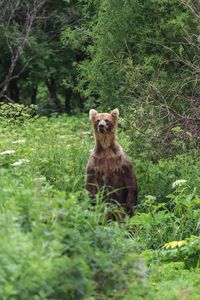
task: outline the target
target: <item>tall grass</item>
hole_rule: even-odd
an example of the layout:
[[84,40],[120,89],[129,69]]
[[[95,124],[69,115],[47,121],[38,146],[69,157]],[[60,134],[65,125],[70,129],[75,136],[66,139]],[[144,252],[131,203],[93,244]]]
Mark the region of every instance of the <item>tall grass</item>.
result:
[[[89,197],[84,187],[85,177],[85,168],[90,150],[93,145],[92,131],[87,116],[76,117],[54,116],[50,118],[43,117],[15,122],[1,120],[0,168],[0,299],[40,300],[47,299],[88,299],[180,299],[181,289],[189,289],[190,299],[196,299],[200,290],[199,283],[200,278],[198,260],[199,249],[198,238],[200,225],[199,214],[199,160],[193,164],[190,154],[182,156],[173,161],[161,161],[157,164],[152,164],[149,160],[144,161],[132,156],[139,182],[140,198],[137,215],[131,219],[126,218],[118,223],[107,218],[111,210],[116,209],[105,204],[100,192],[96,206],[91,205]],[[163,248],[166,243],[182,239],[186,240],[185,248]],[[119,133],[119,142],[128,150],[128,142],[125,131]],[[188,179],[185,184],[172,188],[172,183],[178,179]],[[192,235],[197,236],[194,250],[191,241],[186,239]],[[186,264],[186,256],[192,262]],[[173,290],[168,289],[173,284]]]

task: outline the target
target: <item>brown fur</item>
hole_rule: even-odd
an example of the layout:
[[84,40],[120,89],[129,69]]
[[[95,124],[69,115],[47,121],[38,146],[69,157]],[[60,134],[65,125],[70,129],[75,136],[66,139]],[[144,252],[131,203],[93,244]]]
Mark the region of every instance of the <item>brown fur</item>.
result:
[[[137,184],[136,177],[134,173],[132,165],[126,154],[121,147],[116,141],[116,137],[117,121],[119,113],[116,108],[111,114],[105,113],[98,113],[94,110],[90,110],[89,116],[92,122],[94,135],[96,143],[94,148],[91,153],[89,159],[87,166],[87,175],[86,188],[94,198],[99,188],[106,187],[109,192],[108,202],[114,200],[120,204],[131,217],[134,213],[134,207],[136,206],[137,198]],[[101,123],[105,126],[106,132],[101,133],[99,127]]]

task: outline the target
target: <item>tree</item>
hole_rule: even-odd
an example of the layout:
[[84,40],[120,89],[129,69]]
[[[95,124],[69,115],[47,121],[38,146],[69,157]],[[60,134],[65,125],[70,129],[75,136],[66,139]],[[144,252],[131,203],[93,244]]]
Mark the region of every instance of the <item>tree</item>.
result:
[[77,72],[77,62],[82,60],[85,56],[84,50],[80,47],[75,49],[70,43],[63,43],[62,33],[68,28],[72,28],[79,27],[84,20],[84,12],[82,8],[85,4],[81,1],[66,1],[64,0],[57,2],[50,0],[35,0],[32,2],[23,0],[13,1],[2,1],[3,9],[1,13],[1,18],[2,24],[0,32],[1,37],[0,42],[1,55],[0,59],[1,81],[1,91],[0,93],[1,101],[6,98],[11,101],[24,103],[28,104],[32,103],[37,104],[45,109],[48,107],[59,112],[65,111],[69,112],[76,106],[83,107],[82,101],[78,91],[75,91]]
[[[104,108],[109,107],[122,106],[126,115],[127,124],[132,142],[131,146],[134,150],[137,137],[136,130],[144,135],[144,144],[152,146],[152,157],[155,156],[156,148],[158,144],[165,154],[173,154],[182,147],[191,149],[198,140],[200,129],[199,118],[195,112],[199,112],[200,89],[197,83],[199,79],[199,44],[193,41],[199,37],[199,23],[198,16],[199,8],[198,1],[162,0],[135,1],[119,0],[102,0],[97,3],[98,14],[92,28],[93,45],[88,48],[90,59],[85,60],[80,66],[81,74],[80,86],[86,96],[97,95],[100,105]],[[181,129],[177,139],[177,132],[173,128]],[[194,139],[191,144],[192,136]]]
[[[30,39],[34,26],[37,20],[38,15],[41,9],[45,5],[46,0],[33,0],[30,4],[30,1],[20,0],[16,1],[10,0],[1,0],[1,11],[0,15],[1,29],[1,34],[3,38],[4,42],[6,46],[9,50],[9,61],[8,71],[4,73],[4,78],[1,78],[2,81],[0,85],[0,98],[5,97],[10,81],[13,80],[11,87],[11,96],[15,96],[16,99],[19,100],[19,94],[17,84],[15,79],[23,72],[29,62],[28,60],[25,65],[13,77],[13,73],[16,67],[18,61]],[[1,59],[2,63],[3,65],[3,59]]]

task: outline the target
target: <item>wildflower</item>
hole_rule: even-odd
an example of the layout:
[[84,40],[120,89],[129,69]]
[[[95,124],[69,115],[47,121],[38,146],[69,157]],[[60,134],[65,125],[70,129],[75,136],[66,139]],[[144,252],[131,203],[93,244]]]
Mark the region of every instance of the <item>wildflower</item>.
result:
[[46,177],[42,176],[40,177],[38,177],[34,179],[34,181],[39,182],[46,181]]
[[0,155],[8,155],[12,154],[16,152],[15,150],[5,150],[7,151],[0,152]]
[[174,183],[173,181],[172,188],[176,188],[175,187],[184,185],[187,181],[188,180],[181,179],[180,180],[176,180]]
[[19,160],[12,164],[10,165],[13,166],[18,166],[24,163],[28,163],[30,161],[26,159],[19,159]]
[[12,141],[12,144],[20,144],[25,143],[25,139],[21,139],[21,140]]
[[174,241],[167,243],[163,246],[164,248],[169,249],[179,248],[187,244],[187,241],[183,240],[179,241]]

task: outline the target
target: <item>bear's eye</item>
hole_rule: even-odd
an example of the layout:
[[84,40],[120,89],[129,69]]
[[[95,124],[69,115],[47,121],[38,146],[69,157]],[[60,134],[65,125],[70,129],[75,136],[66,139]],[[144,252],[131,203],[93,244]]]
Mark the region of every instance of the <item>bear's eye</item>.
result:
[[96,119],[98,120],[95,122],[99,123],[100,121],[100,119]]
[[109,120],[107,119],[104,120],[106,121],[104,122],[109,123]]

